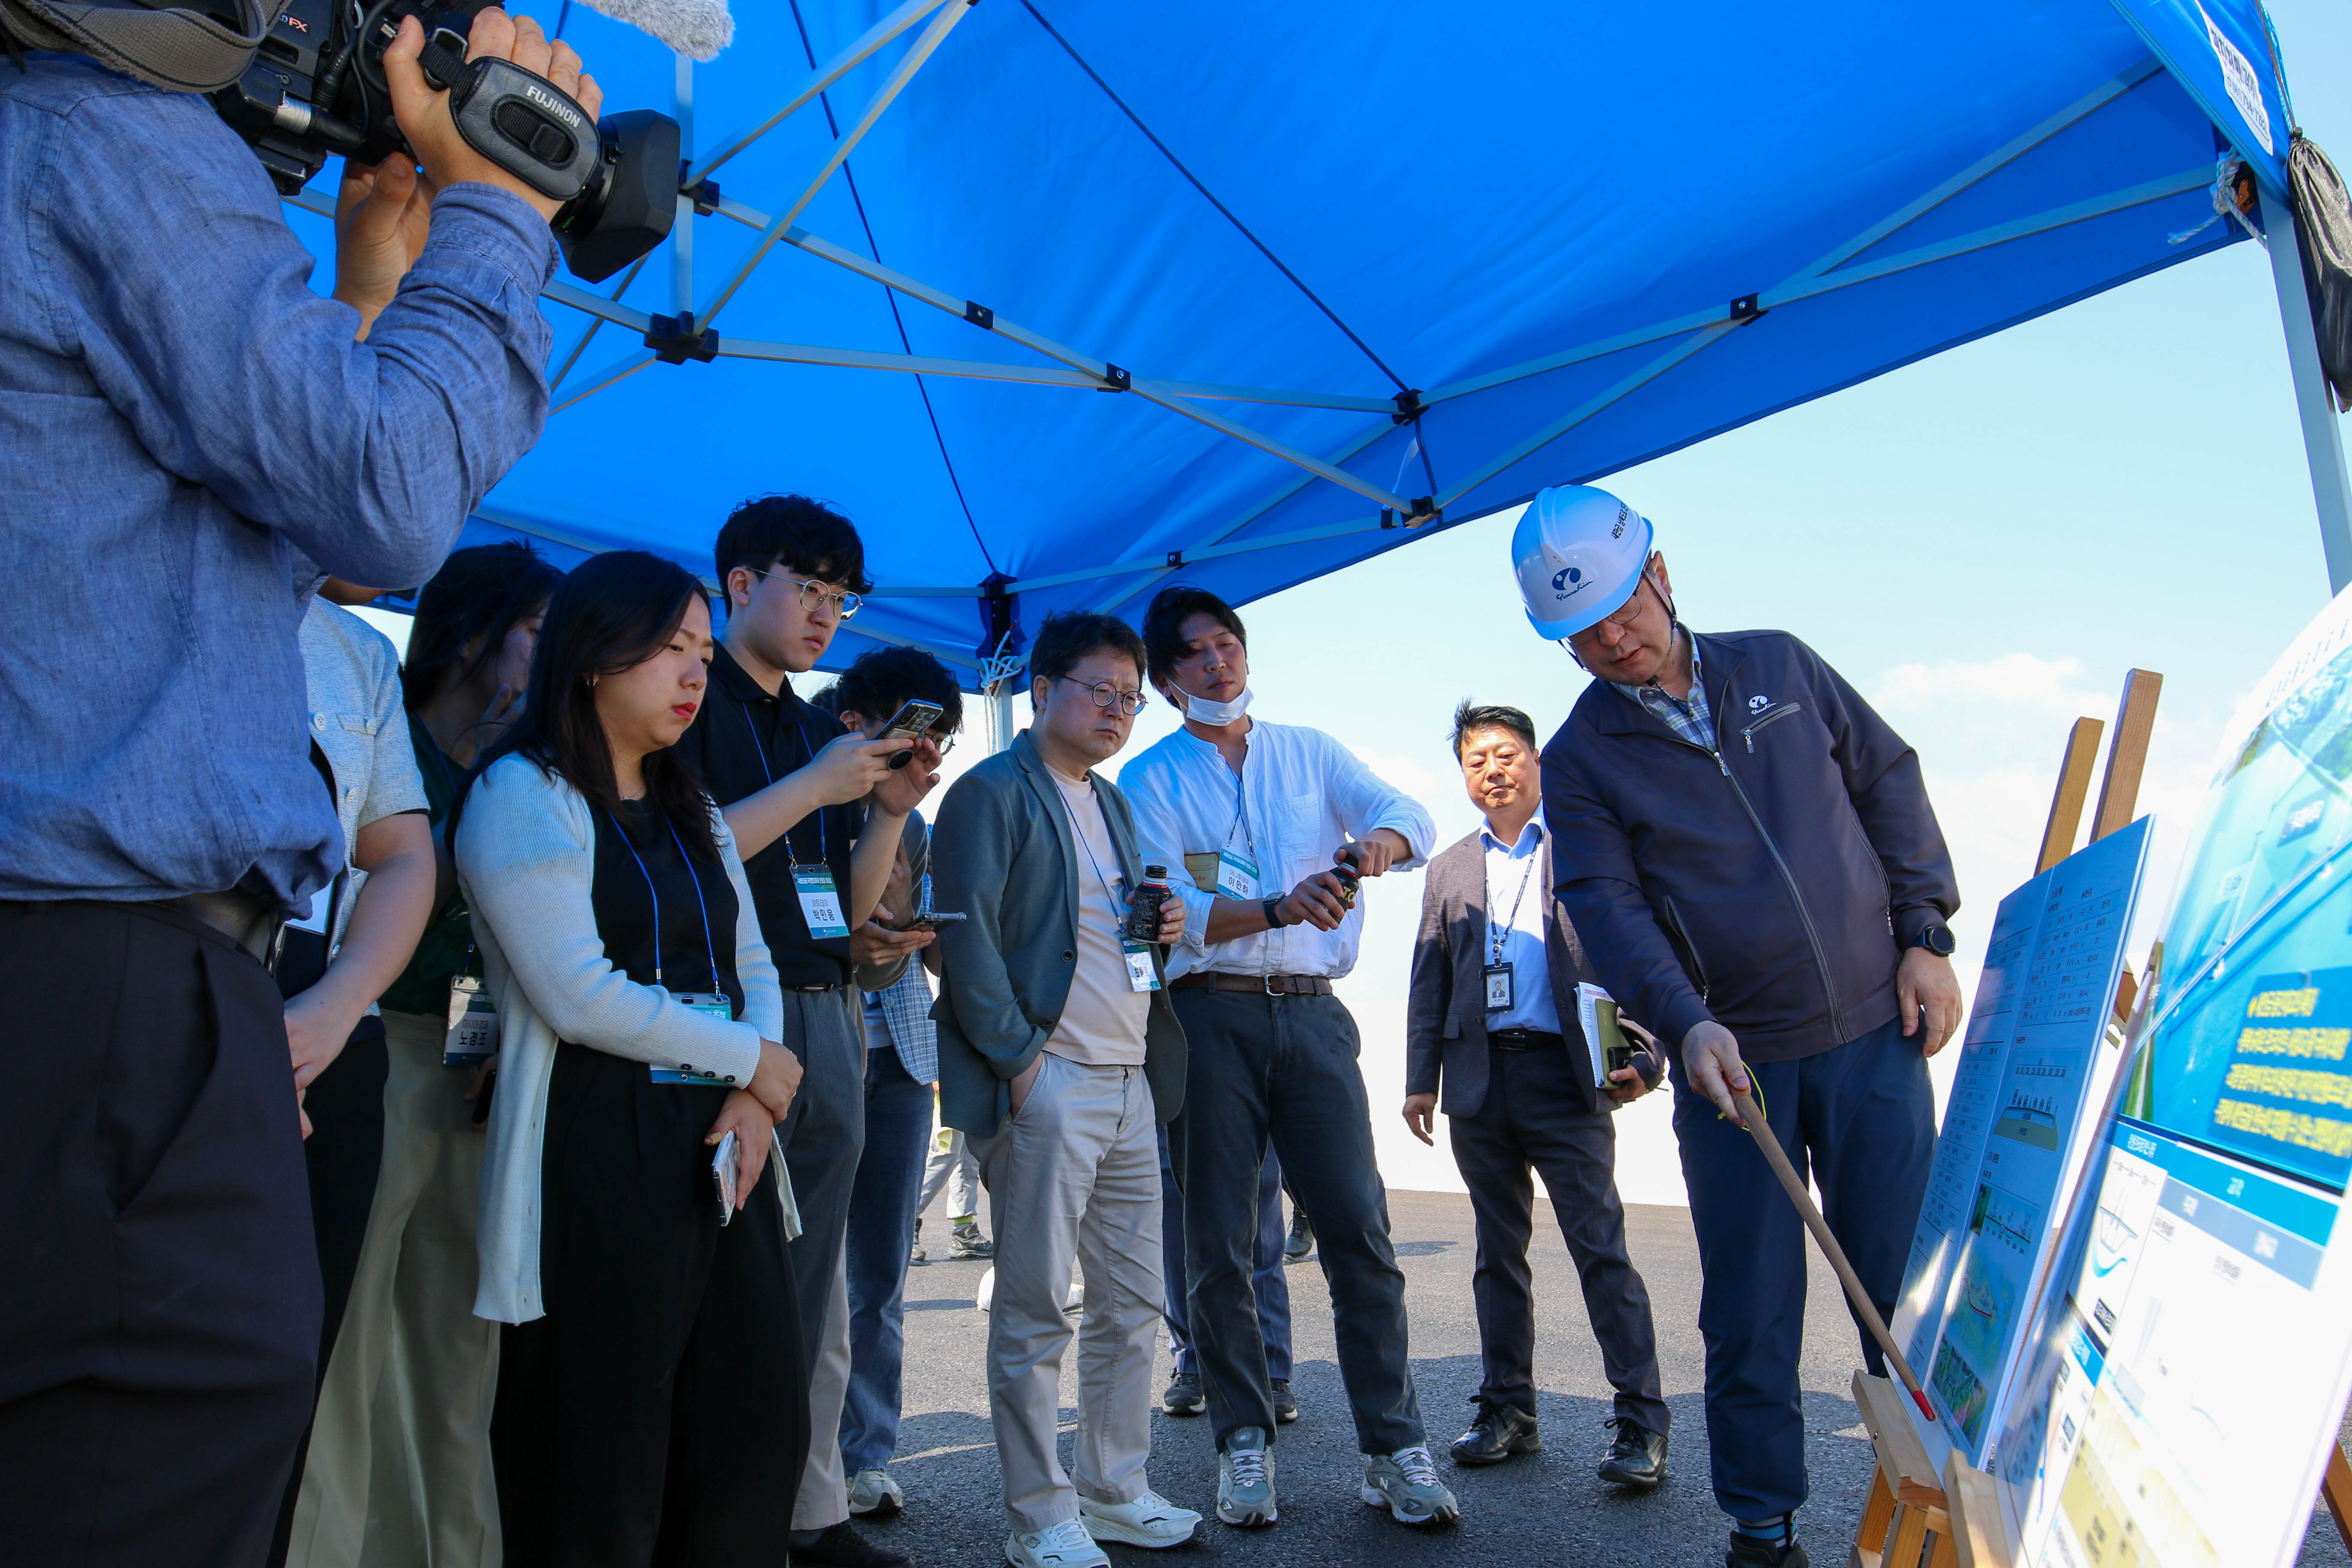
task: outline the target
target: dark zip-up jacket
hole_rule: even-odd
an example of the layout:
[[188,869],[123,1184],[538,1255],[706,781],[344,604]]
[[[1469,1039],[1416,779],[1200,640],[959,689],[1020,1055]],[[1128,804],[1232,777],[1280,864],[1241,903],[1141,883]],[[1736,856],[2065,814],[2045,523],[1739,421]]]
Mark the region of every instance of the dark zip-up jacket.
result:
[[1698,637],[1700,668],[1717,737],[1714,752],[1689,742],[1604,681],[1593,680],[1542,753],[1543,799],[1560,898],[1606,989],[1675,1047],[1694,1025],[1712,1018],[1731,1029],[1748,1061],[1790,1060],[1833,1048],[1895,1018],[1899,955],[1926,926],[1947,921],[1959,903],[1949,856],[1925,790],[1916,752],[1813,651],[1786,632],[1753,631]]

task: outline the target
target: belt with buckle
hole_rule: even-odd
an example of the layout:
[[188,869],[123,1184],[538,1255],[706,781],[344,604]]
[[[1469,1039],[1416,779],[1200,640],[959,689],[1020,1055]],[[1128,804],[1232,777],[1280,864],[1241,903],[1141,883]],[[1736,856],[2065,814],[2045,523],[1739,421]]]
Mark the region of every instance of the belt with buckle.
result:
[[1170,982],[1171,987],[1268,995],[1332,995],[1332,983],[1328,977],[1291,974],[1252,975],[1222,972],[1194,972]]
[[1489,1031],[1487,1037],[1489,1046],[1494,1049],[1507,1051],[1529,1051],[1542,1049],[1557,1049],[1564,1047],[1564,1037],[1560,1033],[1516,1028]]
[[275,948],[282,920],[275,900],[243,889],[235,889],[150,900],[153,905],[189,915],[221,933],[265,966],[274,966]]

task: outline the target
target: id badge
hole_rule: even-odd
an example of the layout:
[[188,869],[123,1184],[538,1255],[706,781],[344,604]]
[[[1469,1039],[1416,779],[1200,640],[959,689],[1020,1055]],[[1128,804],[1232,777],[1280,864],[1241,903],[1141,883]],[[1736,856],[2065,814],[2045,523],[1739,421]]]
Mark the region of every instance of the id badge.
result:
[[[660,1084],[730,1087],[722,1076],[695,1071],[688,1071],[649,1064],[652,1081]],[[731,1003],[724,994],[681,993],[677,994],[677,1000],[689,1010],[708,1015],[724,1021],[732,1021]]]
[[792,872],[800,905],[812,937],[820,940],[849,937],[850,933],[838,890],[829,867],[795,865]]
[[1259,897],[1257,869],[1253,860],[1244,855],[1229,848],[1221,852],[1217,873],[1216,889],[1219,893],[1236,900],[1251,900]]
[[1161,987],[1155,967],[1152,951],[1149,945],[1123,938],[1121,943],[1132,993],[1147,993],[1159,991]]
[[1509,964],[1486,965],[1483,970],[1486,990],[1486,1006],[1488,1011],[1508,1011],[1514,1005],[1513,970]]
[[444,1065],[450,1068],[477,1067],[498,1053],[499,1042],[499,1018],[493,1003],[484,991],[481,978],[459,973],[450,980]]

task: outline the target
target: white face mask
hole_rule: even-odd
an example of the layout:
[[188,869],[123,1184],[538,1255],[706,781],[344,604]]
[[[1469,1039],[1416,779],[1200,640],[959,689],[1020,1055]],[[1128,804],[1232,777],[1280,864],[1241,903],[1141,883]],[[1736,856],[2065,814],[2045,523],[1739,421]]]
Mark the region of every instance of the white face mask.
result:
[[1189,721],[1217,728],[1228,727],[1244,716],[1252,700],[1252,691],[1245,686],[1236,697],[1227,701],[1218,702],[1186,692],[1180,687],[1175,689],[1181,701],[1184,717]]

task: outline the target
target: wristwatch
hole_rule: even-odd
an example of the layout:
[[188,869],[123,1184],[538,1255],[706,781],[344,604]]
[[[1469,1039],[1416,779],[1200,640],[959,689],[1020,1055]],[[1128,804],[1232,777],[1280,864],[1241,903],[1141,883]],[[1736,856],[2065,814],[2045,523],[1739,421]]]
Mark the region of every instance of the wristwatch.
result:
[[1948,927],[1939,922],[1924,927],[1914,939],[1911,945],[1924,949],[1937,956],[1948,958],[1955,952],[1957,944],[1953,934]]
[[1263,913],[1269,928],[1275,930],[1283,929],[1284,923],[1280,918],[1279,910],[1283,899],[1271,896],[1262,901]]

